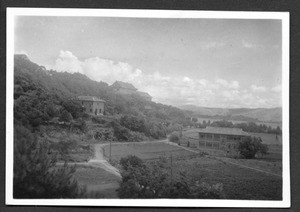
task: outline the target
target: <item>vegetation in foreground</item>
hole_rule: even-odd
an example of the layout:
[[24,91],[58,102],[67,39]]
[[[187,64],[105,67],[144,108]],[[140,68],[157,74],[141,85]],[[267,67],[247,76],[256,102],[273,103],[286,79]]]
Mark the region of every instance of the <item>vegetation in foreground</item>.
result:
[[120,187],[117,191],[120,198],[136,198],[140,199],[149,198],[173,198],[196,199],[219,199],[224,197],[222,184],[218,184],[210,185],[203,182],[201,183],[192,181],[182,172],[180,172],[180,176],[172,176],[169,171],[166,161],[162,159],[151,163],[146,163],[137,157],[135,156],[130,156],[121,159],[120,163],[122,167],[122,182],[120,183]]
[[14,166],[13,189],[13,194],[14,198],[78,198],[85,195],[85,190],[78,185],[76,180],[73,179],[73,174],[75,171],[75,167],[68,166],[66,163],[61,167],[57,167],[56,164],[57,160],[55,156],[50,154],[50,150],[48,145],[29,132],[29,130],[21,126],[15,126],[14,137]]

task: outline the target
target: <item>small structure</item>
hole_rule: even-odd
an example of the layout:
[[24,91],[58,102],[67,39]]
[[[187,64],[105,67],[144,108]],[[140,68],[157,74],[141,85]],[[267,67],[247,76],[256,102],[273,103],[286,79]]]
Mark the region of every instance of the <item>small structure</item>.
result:
[[199,143],[198,147],[202,146],[227,150],[234,149],[238,148],[237,147],[238,142],[243,140],[245,137],[249,137],[250,135],[246,132],[239,128],[235,128],[215,127],[207,127],[199,130]]
[[78,96],[78,97],[76,100],[82,105],[83,111],[89,114],[94,115],[103,115],[104,113],[104,109],[105,101],[100,99],[96,97],[90,96]]
[[132,84],[120,81],[117,81],[111,85],[111,88],[113,88],[115,92],[119,93],[120,94],[132,94],[136,92],[137,90]]
[[145,92],[137,91],[137,94],[145,100],[147,101],[151,101],[152,100],[152,96],[151,96],[147,93]]

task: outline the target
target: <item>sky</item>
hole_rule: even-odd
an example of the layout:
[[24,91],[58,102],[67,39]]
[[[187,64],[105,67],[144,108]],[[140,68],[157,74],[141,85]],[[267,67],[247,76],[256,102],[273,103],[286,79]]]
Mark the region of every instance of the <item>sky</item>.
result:
[[61,72],[66,71],[72,73],[79,72],[86,75],[93,80],[106,82],[110,84],[117,80],[131,83],[141,91],[147,92],[153,97],[153,101],[176,106],[188,104],[207,107],[238,108],[242,107],[255,108],[262,108],[281,107],[282,42],[281,33],[281,20],[227,19],[194,19],[140,18],[88,17],[54,17],[20,16],[15,18],[15,53],[26,53],[30,60],[49,69],[53,69]]

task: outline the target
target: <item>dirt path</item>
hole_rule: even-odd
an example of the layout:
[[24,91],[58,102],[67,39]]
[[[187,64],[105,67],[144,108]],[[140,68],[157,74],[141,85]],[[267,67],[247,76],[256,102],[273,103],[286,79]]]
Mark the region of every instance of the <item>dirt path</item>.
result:
[[101,168],[121,178],[120,171],[116,168],[110,164],[105,159],[103,155],[103,149],[104,145],[102,144],[95,144],[94,147],[94,158],[87,162],[87,165],[98,168]]

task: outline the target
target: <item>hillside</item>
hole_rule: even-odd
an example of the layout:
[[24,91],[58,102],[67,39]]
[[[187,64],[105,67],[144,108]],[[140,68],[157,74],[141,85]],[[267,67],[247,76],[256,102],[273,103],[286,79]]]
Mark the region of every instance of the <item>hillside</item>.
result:
[[[29,121],[29,125],[38,125],[44,121],[60,115],[66,109],[75,119],[78,115],[73,111],[69,111],[69,108],[75,107],[79,107],[71,99],[81,95],[95,96],[106,101],[105,108],[105,115],[120,117],[127,115],[132,115],[144,119],[148,119],[158,123],[175,123],[186,124],[186,118],[190,114],[174,107],[147,101],[138,94],[126,95],[122,95],[115,92],[107,83],[94,81],[82,74],[78,73],[57,72],[53,70],[46,70],[44,67],[34,63],[25,55],[15,55],[14,80],[15,117],[24,124]],[[73,104],[72,107],[68,104]]]
[[281,122],[282,118],[281,114],[282,108],[258,108],[254,109],[248,108],[215,108],[203,107],[192,105],[183,105],[179,108],[186,110],[189,110],[195,112],[199,116],[216,116],[220,118],[224,117],[224,118],[228,119],[237,120],[243,120],[247,121],[254,120],[266,122]]
[[185,126],[194,124],[190,122],[190,117],[201,116],[211,116],[221,118],[249,121],[253,121],[257,120],[264,121],[281,121],[281,108],[274,108],[270,109],[260,108],[256,109],[240,108],[236,109],[224,108],[216,108],[200,107],[192,105],[184,105],[179,109],[175,107],[149,101],[147,101],[139,95],[132,94],[130,95],[122,95],[115,92],[113,88],[106,83],[93,81],[83,74],[77,73],[58,72],[53,70],[47,70],[43,67],[33,62],[25,55],[15,55],[14,79],[15,117],[16,121],[20,121],[25,125],[36,126],[55,117],[59,117],[65,111],[69,112],[75,119],[79,117],[80,106],[70,100],[80,95],[95,96],[106,101],[105,108],[105,115],[119,118],[126,115],[137,117],[148,122],[160,124],[163,123],[167,126],[177,124]]

